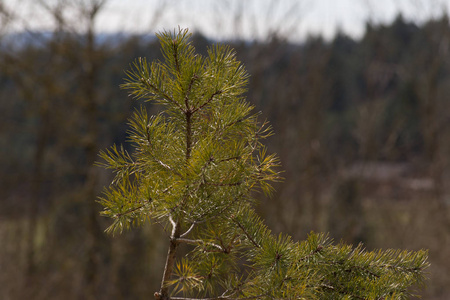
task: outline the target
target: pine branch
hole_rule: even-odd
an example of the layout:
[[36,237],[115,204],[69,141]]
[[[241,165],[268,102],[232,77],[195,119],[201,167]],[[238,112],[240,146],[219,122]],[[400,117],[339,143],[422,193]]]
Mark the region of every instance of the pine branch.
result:
[[207,185],[208,185],[220,187],[226,186],[230,187],[234,186],[238,186],[244,183],[240,181],[232,183],[218,182],[218,183],[206,181],[205,179],[204,184]]
[[239,222],[235,219],[236,218],[231,217],[231,220],[241,229],[244,234],[251,242],[256,248],[261,248],[261,245],[259,245],[247,231],[245,227]]
[[132,213],[142,209],[146,206],[144,205],[140,205],[142,206],[139,206],[135,208],[128,210],[122,213],[119,213],[115,214],[115,217],[119,218]]
[[231,157],[223,159],[217,161],[217,163],[227,162],[233,160],[238,160],[242,159],[242,156],[235,156]]
[[[367,298],[366,298],[346,292],[346,291],[338,289],[337,288],[332,286],[324,283],[320,285],[320,287],[336,292],[344,296],[350,296],[355,299],[362,300],[372,300]],[[378,298],[375,300],[382,300],[382,298]]]
[[194,113],[202,109],[206,106],[213,100],[216,95],[219,95],[224,92],[221,90],[217,90],[219,91],[215,91],[206,102],[201,105],[192,111]]
[[301,258],[300,257],[300,261],[306,261],[308,260],[316,254],[322,251],[323,250],[323,246],[322,245],[318,245],[311,253]]
[[[258,296],[245,297],[239,298],[235,298],[226,296],[222,296],[207,298],[194,298],[176,297],[172,297],[169,299],[176,300],[246,300],[259,299],[266,296],[267,295],[256,295]],[[290,299],[288,298],[287,298],[285,299]]]
[[177,102],[164,92],[162,91],[154,85],[149,82],[149,79],[147,79],[141,78],[141,82],[145,84],[155,92],[160,95],[163,96],[164,99],[168,101],[172,104],[179,108],[181,111],[186,112],[184,108]]

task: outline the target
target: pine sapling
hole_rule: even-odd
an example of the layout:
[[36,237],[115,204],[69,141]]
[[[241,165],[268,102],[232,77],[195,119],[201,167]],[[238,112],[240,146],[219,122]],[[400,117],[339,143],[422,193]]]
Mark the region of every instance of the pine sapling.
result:
[[[206,56],[196,54],[187,30],[158,33],[164,60],[148,63],[143,57],[136,60],[127,74],[126,84],[121,85],[135,98],[156,103],[162,107],[161,113],[150,116],[144,107],[137,109],[129,120],[129,138],[134,148],[131,154],[121,146],[114,146],[102,152],[103,166],[114,171],[115,177],[99,201],[104,207],[102,214],[113,219],[112,225],[106,231],[118,234],[132,226],[140,226],[147,221],[162,224],[169,236],[167,257],[159,291],[154,294],[155,299],[405,299],[412,294],[411,287],[424,282],[424,270],[428,265],[426,251],[411,252],[398,250],[366,251],[361,244],[356,247],[340,243],[336,245],[324,234],[311,233],[305,241],[295,242],[286,234],[273,235],[253,209],[255,204],[254,191],[261,191],[268,195],[273,191],[271,183],[280,180],[279,161],[275,155],[268,154],[261,141],[272,134],[268,123],[258,123],[258,116],[244,97],[249,76],[231,48],[223,45],[216,45],[209,48]],[[178,254],[181,246],[188,254],[182,257]]]

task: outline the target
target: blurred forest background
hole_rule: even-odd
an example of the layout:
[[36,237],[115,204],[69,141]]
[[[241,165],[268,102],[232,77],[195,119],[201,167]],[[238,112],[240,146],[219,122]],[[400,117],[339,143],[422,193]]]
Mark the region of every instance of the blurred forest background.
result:
[[[287,38],[286,32],[273,27],[263,39],[233,39],[225,42],[234,47],[251,75],[247,97],[272,125],[275,133],[266,143],[270,152],[279,153],[286,180],[275,185],[276,191],[270,200],[261,196],[259,211],[273,231],[289,233],[297,240],[304,239],[311,230],[329,233],[334,239],[356,244],[363,242],[368,249],[389,248],[430,249],[430,263],[428,288],[422,294],[424,299],[447,299],[450,294],[450,110],[450,25],[448,15],[444,14],[419,24],[400,15],[388,24],[367,21],[364,35],[357,40],[341,32],[330,40],[314,35],[301,42],[293,42]],[[153,33],[163,28],[151,28],[148,34],[101,34],[95,30],[95,21],[107,0],[45,1],[35,1],[54,23],[54,30],[42,32],[27,28],[11,35],[6,29],[18,17],[14,10],[0,3],[0,299],[147,299],[159,288],[166,250],[167,239],[160,227],[149,225],[111,238],[103,232],[111,221],[99,216],[101,207],[94,201],[111,179],[111,174],[93,165],[99,151],[115,143],[128,147],[126,119],[138,104],[117,87],[123,82],[124,72],[135,58],[142,56],[152,60],[162,57]],[[204,53],[207,46],[215,42],[197,32],[192,39],[198,51]],[[243,13],[237,8],[233,25],[238,31]],[[155,18],[169,6],[160,5],[154,8]],[[67,8],[77,17],[68,17]],[[150,110],[158,109],[147,103]]]

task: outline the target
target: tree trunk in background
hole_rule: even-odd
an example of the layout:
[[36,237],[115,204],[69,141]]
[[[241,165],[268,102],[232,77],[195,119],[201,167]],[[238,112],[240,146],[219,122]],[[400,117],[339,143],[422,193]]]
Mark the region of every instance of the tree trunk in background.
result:
[[99,223],[98,218],[99,207],[95,201],[98,195],[98,170],[93,165],[97,158],[98,153],[99,129],[98,125],[99,115],[98,109],[99,101],[96,91],[96,86],[100,61],[99,53],[96,48],[95,42],[94,25],[95,18],[104,1],[96,3],[93,1],[92,6],[88,12],[89,20],[88,30],[86,36],[86,47],[83,59],[82,83],[84,99],[80,99],[83,104],[85,118],[87,127],[86,136],[80,138],[86,160],[85,173],[86,171],[85,192],[87,204],[86,207],[87,244],[86,255],[87,255],[84,268],[84,278],[86,289],[86,295],[91,299],[98,299],[100,295],[100,267],[101,263],[100,258],[105,257],[105,247],[102,245],[105,241],[105,237]]
[[26,275],[27,281],[31,280],[35,270],[36,265],[36,253],[35,244],[36,232],[38,225],[39,206],[42,199],[43,168],[45,161],[45,152],[49,136],[50,128],[50,119],[48,105],[45,103],[39,107],[40,113],[40,122],[37,133],[36,140],[36,146],[33,157],[34,163],[31,181],[31,197],[30,202],[27,208],[28,220],[28,226],[25,250],[26,252]]

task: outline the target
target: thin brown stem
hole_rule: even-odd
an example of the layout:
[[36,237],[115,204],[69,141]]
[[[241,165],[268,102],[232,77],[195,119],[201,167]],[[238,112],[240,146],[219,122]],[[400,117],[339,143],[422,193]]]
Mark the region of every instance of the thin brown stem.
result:
[[189,159],[191,154],[192,142],[192,112],[190,111],[188,111],[185,113],[186,117],[186,163]]
[[171,237],[165,266],[162,280],[161,284],[161,288],[159,293],[155,293],[155,298],[161,300],[170,300],[168,283],[170,280],[173,272],[173,268],[175,264],[176,254],[177,249],[179,244],[178,239],[180,235],[180,229],[181,227],[179,222],[176,222],[173,229]]
[[209,104],[214,98],[214,96],[219,95],[224,91],[219,90],[215,92],[214,92],[207,101],[192,111],[195,112],[196,112]]
[[243,182],[240,181],[232,183],[227,183],[221,182],[217,183],[206,181],[204,181],[205,186],[206,185],[215,186],[238,186],[242,184]]
[[189,96],[191,92],[194,81],[198,79],[198,76],[195,74],[194,74],[191,79],[188,87],[185,94],[185,104],[187,112],[189,109],[190,111],[189,104]]
[[176,41],[177,40],[173,40],[172,44],[173,50],[173,54],[175,62],[177,72],[180,74],[181,73],[180,70],[180,66],[178,58],[178,45]]
[[235,222],[245,235],[251,242],[256,248],[261,248],[261,247],[250,235],[247,231],[242,224],[233,218],[232,217],[232,221]]
[[[176,254],[179,243],[186,240],[181,238],[181,225],[178,220],[174,221],[170,215],[169,219],[172,224],[173,228],[170,240],[170,243],[166,260],[163,277],[161,284],[161,288],[159,293],[155,293],[155,299],[160,300],[168,300],[170,299],[168,282],[170,281],[175,263],[176,258]],[[186,109],[182,111],[185,113],[186,119],[186,167],[188,164],[191,156],[192,144],[192,112],[190,109],[188,96],[185,101]],[[175,42],[173,43],[174,49],[174,56],[176,63],[177,71],[180,72],[177,55],[177,46]],[[188,192],[186,188],[186,194],[182,202],[183,203],[185,202],[188,196]]]
[[141,78],[141,82],[148,86],[151,89],[165,99],[171,103],[176,106],[183,111],[185,111],[184,110],[180,104],[173,99],[166,93],[154,85],[149,82],[151,81],[142,79]]

